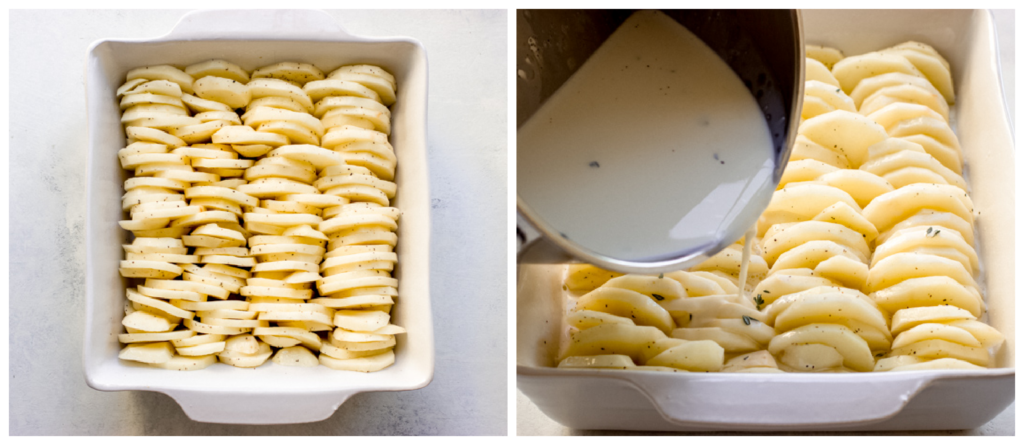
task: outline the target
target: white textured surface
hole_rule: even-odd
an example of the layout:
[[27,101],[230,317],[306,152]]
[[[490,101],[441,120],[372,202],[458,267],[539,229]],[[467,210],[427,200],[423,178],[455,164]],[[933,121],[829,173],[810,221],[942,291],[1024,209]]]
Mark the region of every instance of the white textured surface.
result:
[[[546,416],[521,392],[517,390],[517,400],[516,435],[622,435],[651,434],[623,431],[599,431],[575,430],[559,424]],[[1015,112],[1014,104],[1015,92],[1014,86],[1015,76],[1014,52],[1015,48],[1015,19],[1013,10],[993,10],[999,48],[1000,65],[1004,94],[1010,116],[1011,127],[1013,127]],[[972,430],[916,432],[894,432],[888,434],[903,435],[990,435],[1003,436],[1015,434],[1015,402],[991,421],[979,428]],[[537,236],[536,231],[527,225],[520,216],[518,222],[530,239]],[[823,435],[867,435],[887,434],[883,432],[865,433],[832,433],[817,433]],[[695,433],[699,435],[722,435],[735,433],[721,432],[723,433]],[[790,435],[794,433],[775,433],[781,435]],[[762,435],[767,433],[752,433],[756,435]]]
[[12,11],[10,15],[11,107],[10,132],[10,240],[10,433],[14,435],[249,434],[369,435],[388,434],[502,435],[507,431],[507,341],[506,220],[507,160],[506,11],[353,11],[331,12],[350,33],[372,36],[406,35],[419,39],[427,49],[429,65],[428,148],[432,203],[431,293],[435,318],[436,366],[434,380],[426,389],[409,392],[360,394],[347,401],[329,420],[309,424],[261,427],[192,423],[169,396],[145,392],[102,393],[87,387],[82,374],[81,356],[84,315],[84,194],[86,162],[83,71],[87,45],[100,38],[149,38],[168,32],[185,11]]

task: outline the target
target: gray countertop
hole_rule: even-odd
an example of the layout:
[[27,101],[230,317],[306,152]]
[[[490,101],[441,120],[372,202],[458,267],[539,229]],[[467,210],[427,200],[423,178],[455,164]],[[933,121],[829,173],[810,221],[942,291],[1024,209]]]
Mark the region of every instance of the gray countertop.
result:
[[434,380],[426,389],[409,392],[360,394],[350,399],[328,420],[308,424],[258,427],[196,423],[188,419],[172,399],[156,392],[98,392],[85,385],[81,357],[84,316],[86,132],[83,68],[88,44],[100,38],[150,38],[164,34],[174,26],[184,11],[10,11],[10,309],[9,426],[11,435],[254,434],[341,434],[364,435],[386,434],[503,435],[507,433],[508,364],[507,353],[507,12],[498,11],[347,11],[331,13],[351,33],[369,36],[409,35],[420,40],[427,49],[429,63],[428,146],[432,204],[432,307],[435,317],[436,364]]
[[[650,434],[624,431],[598,431],[576,430],[561,425],[546,416],[521,392],[517,391],[516,435],[619,435]],[[1013,10],[993,10],[999,48],[1000,67],[1004,93],[1007,103],[1011,126],[1015,121],[1015,112],[1014,103],[1015,93],[1014,48],[1015,22]],[[1011,404],[1008,408],[991,421],[979,428],[972,430],[916,432],[897,432],[889,434],[904,435],[932,434],[939,435],[995,435],[1002,436],[1015,434],[1014,416],[1015,412],[1015,404]],[[519,225],[526,233],[528,239],[532,239],[540,235],[519,217]],[[887,434],[874,432],[872,433],[809,433],[823,435],[846,434],[850,435],[867,434]],[[734,433],[722,432],[720,433],[695,433],[702,435],[721,435]]]

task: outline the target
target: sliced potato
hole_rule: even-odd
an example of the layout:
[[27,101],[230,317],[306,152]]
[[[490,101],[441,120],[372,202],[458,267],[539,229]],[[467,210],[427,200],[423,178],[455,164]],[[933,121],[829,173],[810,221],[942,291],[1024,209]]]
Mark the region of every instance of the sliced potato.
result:
[[283,348],[277,351],[272,360],[279,365],[287,366],[314,367],[318,365],[319,361],[315,355],[303,346],[292,346]]

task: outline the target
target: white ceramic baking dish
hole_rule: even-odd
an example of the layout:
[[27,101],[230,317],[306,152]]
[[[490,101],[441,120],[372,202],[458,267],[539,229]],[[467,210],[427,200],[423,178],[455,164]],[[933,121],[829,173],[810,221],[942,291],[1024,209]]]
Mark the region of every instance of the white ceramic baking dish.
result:
[[676,374],[605,370],[564,370],[553,368],[559,338],[564,328],[560,265],[519,264],[517,288],[517,386],[549,417],[571,428],[590,429],[685,431],[739,430],[756,431],[787,430],[945,430],[975,428],[992,419],[1014,401],[1014,147],[1001,90],[993,21],[987,11],[954,10],[936,11],[804,11],[805,41],[839,48],[851,56],[913,39],[931,44],[951,62],[957,94],[955,129],[964,148],[967,179],[976,209],[983,283],[989,308],[988,322],[1004,334],[1007,340],[996,357],[994,368],[981,371],[928,371],[856,374]]
[[[420,42],[407,37],[371,38],[349,35],[331,16],[319,11],[270,10],[266,11],[203,11],[188,13],[167,35],[147,40],[100,40],[89,46],[86,69],[86,86],[89,129],[86,302],[86,327],[83,357],[87,384],[103,391],[142,390],[162,392],[174,398],[191,419],[206,422],[260,424],[310,422],[327,418],[347,399],[358,392],[411,390],[424,387],[433,379],[434,349],[429,287],[430,211],[425,135],[428,60]],[[392,204],[404,211],[398,231],[396,278],[400,281],[400,297],[393,311],[393,322],[406,328],[408,333],[399,337],[395,365],[376,373],[334,371],[326,367],[296,368],[266,364],[256,369],[240,369],[217,363],[201,371],[175,372],[134,365],[117,359],[126,281],[119,276],[118,267],[129,233],[120,229],[122,184],[128,174],[120,168],[115,152],[126,144],[115,93],[130,68],[156,64],[186,65],[213,58],[224,58],[249,70],[281,61],[309,62],[327,72],[345,64],[368,63],[382,66],[396,76],[399,101],[392,107],[393,129],[391,140],[397,155],[397,196]]]

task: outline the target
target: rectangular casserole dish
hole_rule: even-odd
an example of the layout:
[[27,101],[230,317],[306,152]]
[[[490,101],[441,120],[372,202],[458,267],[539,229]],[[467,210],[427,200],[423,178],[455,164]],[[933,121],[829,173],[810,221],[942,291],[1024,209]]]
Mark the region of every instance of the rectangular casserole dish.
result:
[[[92,43],[88,51],[86,70],[89,154],[87,189],[87,218],[86,327],[83,356],[87,384],[102,391],[141,390],[162,392],[175,399],[191,419],[204,422],[260,424],[311,422],[327,418],[349,397],[359,392],[412,390],[424,387],[432,380],[434,365],[433,333],[429,292],[430,209],[425,136],[427,65],[425,50],[419,42],[407,37],[369,38],[350,35],[328,14],[317,11],[270,10],[238,11],[199,11],[186,14],[169,34],[154,39],[136,40],[103,40]],[[120,229],[122,184],[129,174],[120,167],[115,153],[126,144],[115,93],[130,68],[159,64],[185,65],[220,57],[250,70],[281,61],[308,62],[327,72],[345,64],[367,63],[381,66],[397,77],[398,102],[392,107],[393,131],[391,138],[399,162],[396,173],[397,195],[392,204],[402,210],[397,251],[399,260],[393,275],[400,280],[401,295],[392,313],[393,322],[409,330],[397,340],[395,364],[380,373],[337,372],[326,367],[298,368],[267,364],[252,370],[217,364],[200,371],[174,372],[136,365],[117,359],[127,280],[120,277],[117,264],[123,257],[121,245],[129,240],[129,232]]]
[[[979,427],[1000,413],[1014,400],[1014,149],[1001,88],[993,21],[988,11],[954,10],[876,11],[866,10],[832,11],[802,11],[806,43],[837,47],[849,55],[862,54],[913,39],[932,45],[950,61],[958,97],[950,118],[965,152],[965,174],[977,212],[978,251],[982,267],[979,279],[988,303],[987,321],[1006,336],[1006,342],[995,357],[995,367],[981,371],[921,371],[872,374],[677,374],[605,370],[562,370],[554,367],[562,330],[564,306],[561,292],[562,266],[520,261],[517,285],[517,385],[546,415],[568,427],[583,429],[681,431],[912,430],[963,429]],[[531,255],[528,246],[521,255]]]

